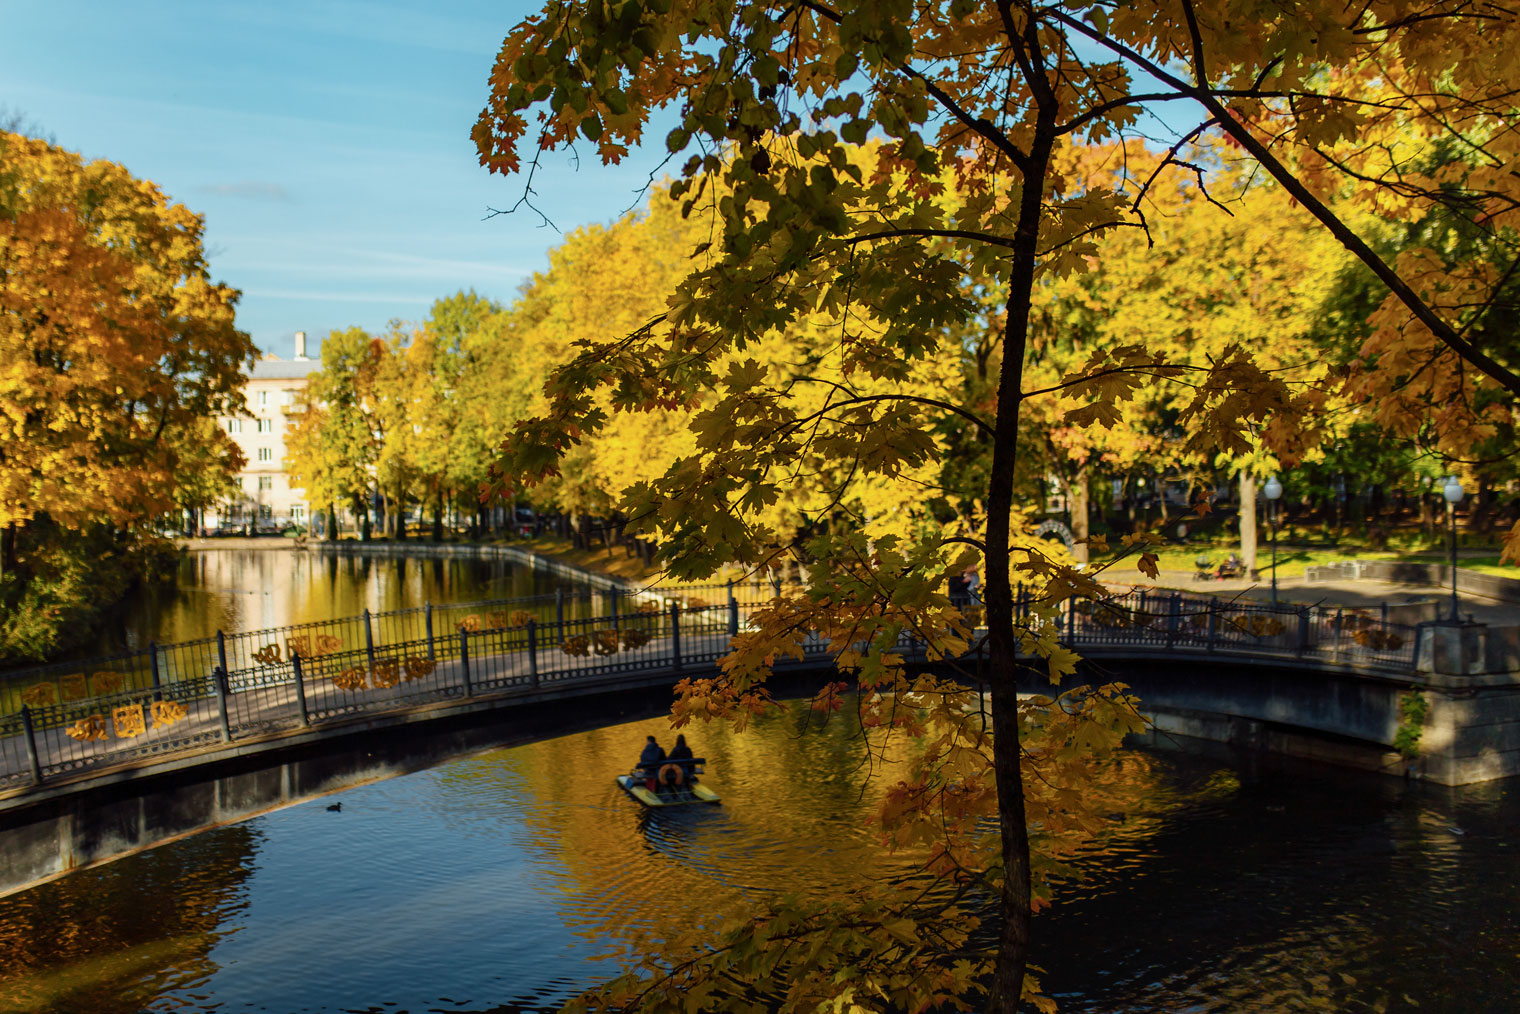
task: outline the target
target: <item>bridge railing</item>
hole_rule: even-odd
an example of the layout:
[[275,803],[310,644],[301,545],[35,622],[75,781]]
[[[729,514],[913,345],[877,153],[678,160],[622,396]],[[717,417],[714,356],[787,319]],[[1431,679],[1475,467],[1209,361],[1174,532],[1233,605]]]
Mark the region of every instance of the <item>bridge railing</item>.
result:
[[1097,601],[1080,599],[1069,602],[1063,615],[1067,639],[1084,646],[1143,646],[1263,654],[1285,657],[1311,656],[1340,663],[1411,671],[1417,666],[1419,627],[1389,622],[1370,611],[1287,604],[1274,605],[1183,593],[1137,590]]
[[[14,692],[18,707],[0,716],[0,787],[33,784],[69,774],[365,714],[395,711],[425,703],[600,681],[639,670],[677,674],[714,662],[777,590],[770,583],[621,593],[576,603],[561,595],[436,606],[208,638],[112,657],[31,669]],[[1061,639],[1080,648],[1133,647],[1315,659],[1384,670],[1413,671],[1417,657],[1419,628],[1385,622],[1373,613],[1232,601],[1198,595],[1138,590],[1095,601],[1069,601],[1058,616]],[[814,634],[806,646],[811,656],[831,649]],[[1028,616],[1027,596],[1019,594],[1019,615]],[[48,690],[27,697],[26,691],[40,684]],[[907,655],[918,657],[905,635]]]

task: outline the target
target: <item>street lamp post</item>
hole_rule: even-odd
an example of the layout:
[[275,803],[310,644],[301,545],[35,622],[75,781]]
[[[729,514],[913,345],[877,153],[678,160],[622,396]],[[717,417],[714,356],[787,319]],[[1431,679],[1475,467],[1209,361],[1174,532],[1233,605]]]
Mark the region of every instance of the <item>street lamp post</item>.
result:
[[1278,602],[1276,562],[1276,528],[1275,524],[1276,502],[1281,498],[1284,488],[1276,476],[1271,476],[1263,488],[1263,494],[1268,502],[1268,516],[1271,539],[1272,567],[1271,582],[1271,604],[1275,607]]
[[1450,534],[1451,604],[1451,623],[1459,623],[1457,583],[1457,537],[1455,515],[1456,506],[1463,499],[1465,492],[1460,482],[1455,475],[1447,476],[1442,492],[1448,506]]

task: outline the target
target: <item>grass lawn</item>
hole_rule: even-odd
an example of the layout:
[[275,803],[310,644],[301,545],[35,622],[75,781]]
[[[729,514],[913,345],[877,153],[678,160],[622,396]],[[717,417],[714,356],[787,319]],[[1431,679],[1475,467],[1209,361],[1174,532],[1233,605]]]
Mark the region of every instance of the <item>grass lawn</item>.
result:
[[[658,579],[661,586],[674,588],[692,585],[719,584],[731,577],[737,580],[742,575],[725,573],[707,582],[683,582],[668,578],[660,579],[658,568],[646,567],[640,559],[629,555],[623,547],[576,549],[569,540],[547,535],[536,538],[513,538],[501,542],[585,568],[637,583],[649,583]],[[1303,547],[1279,543],[1277,558],[1278,575],[1282,578],[1303,576],[1306,567],[1357,559],[1428,563],[1444,563],[1448,557],[1445,550],[1428,548],[1373,550],[1355,545],[1332,548]],[[1156,549],[1161,570],[1193,573],[1198,556],[1207,556],[1215,567],[1238,548],[1238,544],[1170,545]],[[1520,579],[1520,566],[1501,564],[1498,549],[1475,547],[1459,549],[1460,567],[1481,573]],[[1263,539],[1258,548],[1258,566],[1264,577],[1271,573],[1271,544]],[[1107,573],[1111,579],[1124,580],[1134,571],[1133,558],[1116,563]],[[1101,564],[1107,557],[1101,557],[1093,562]]]
[[514,539],[509,544],[573,565],[633,582],[646,584],[658,581],[659,587],[670,588],[721,584],[731,576],[737,580],[739,575],[720,574],[709,580],[688,582],[660,576],[659,567],[646,567],[639,558],[629,555],[623,547],[576,549],[568,539],[547,535],[534,538]]
[[[1279,577],[1302,577],[1306,567],[1347,561],[1355,559],[1427,563],[1444,563],[1449,558],[1446,553],[1434,550],[1401,551],[1393,550],[1377,551],[1359,547],[1309,548],[1279,544],[1277,555],[1277,570]],[[1238,548],[1234,546],[1169,546],[1156,550],[1161,570],[1193,572],[1197,557],[1206,555],[1215,567]],[[1459,553],[1459,567],[1482,573],[1520,579],[1520,568],[1512,564],[1501,564],[1499,551],[1464,550]],[[1258,548],[1257,563],[1264,575],[1270,574],[1272,556],[1270,543],[1263,542]],[[1115,565],[1110,572],[1116,576],[1132,567],[1132,563],[1124,562]]]

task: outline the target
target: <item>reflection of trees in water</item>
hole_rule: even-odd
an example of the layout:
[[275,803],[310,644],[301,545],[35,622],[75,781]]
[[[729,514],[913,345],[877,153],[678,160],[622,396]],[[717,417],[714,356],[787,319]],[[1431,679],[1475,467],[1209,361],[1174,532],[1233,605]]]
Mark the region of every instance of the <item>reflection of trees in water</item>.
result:
[[624,794],[613,779],[633,767],[646,736],[653,733],[668,750],[676,738],[665,717],[614,726],[490,754],[448,766],[440,779],[472,782],[472,795],[487,783],[525,829],[518,842],[546,877],[560,883],[560,914],[567,928],[589,939],[627,941],[631,933],[701,923],[744,907],[757,896],[786,890],[839,891],[859,882],[862,870],[905,867],[909,861],[885,856],[867,822],[883,788],[903,775],[906,746],[889,747],[887,763],[866,764],[860,726],[847,715],[806,729],[806,704],[796,703],[788,714],[760,719],[752,731],[735,734],[725,724],[682,729],[696,754],[709,759],[705,780],[724,796],[723,806],[694,805],[650,811]]
[[374,557],[278,549],[259,550],[213,549],[189,553],[181,560],[176,581],[145,587],[114,613],[90,653],[107,654],[127,648],[144,649],[150,641],[167,644],[213,636],[216,630],[243,631],[359,615],[366,608],[377,611],[417,607],[430,600],[435,603],[552,594],[555,587],[574,583],[503,559]]
[[103,1014],[173,1008],[165,992],[193,989],[217,971],[210,951],[226,931],[220,928],[248,905],[244,883],[252,874],[261,833],[252,825],[241,824],[202,833],[168,848],[154,849],[68,876],[0,901],[0,1012],[88,1012]]
[[[888,854],[872,821],[884,792],[907,774],[915,743],[878,729],[865,734],[849,708],[821,726],[803,702],[792,702],[788,713],[759,720],[749,732],[733,733],[725,724],[683,728],[695,754],[709,758],[707,781],[723,795],[722,807],[692,806],[647,810],[614,786],[613,778],[631,769],[648,733],[669,750],[675,738],[664,717],[609,727],[452,764],[443,778],[497,784],[492,790],[526,829],[518,842],[545,877],[560,884],[560,915],[567,927],[593,941],[615,940],[614,949],[623,953],[638,936],[672,936],[694,923],[711,923],[753,910],[764,898],[787,891],[837,898],[863,887],[914,880],[925,856],[915,853]],[[1145,755],[1128,755],[1093,780],[1091,803],[1100,816],[1091,827],[1068,830],[1058,848],[1061,859],[1128,852],[1163,825],[1164,815],[1187,801],[1164,789],[1158,768]]]

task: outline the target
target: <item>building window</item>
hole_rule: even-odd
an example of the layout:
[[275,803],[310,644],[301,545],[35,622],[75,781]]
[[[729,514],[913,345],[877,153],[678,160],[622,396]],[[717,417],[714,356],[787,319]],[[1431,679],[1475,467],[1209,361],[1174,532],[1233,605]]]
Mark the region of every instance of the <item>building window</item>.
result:
[[269,391],[260,391],[258,394],[258,403],[259,407],[263,408],[268,406],[269,398]]
[[299,523],[304,521],[305,517],[305,510],[303,505],[293,505],[290,509],[289,513],[291,521]]
[[267,462],[272,461],[272,449],[265,447],[257,449],[257,460],[261,462]]
[[261,505],[259,508],[259,518],[268,520],[272,518],[272,507],[269,505]]
[[271,433],[273,430],[273,420],[261,418],[256,421],[256,428],[258,433]]
[[229,419],[227,422],[227,430],[229,434],[240,434],[242,431],[242,421],[239,419]]
[[272,490],[272,476],[258,476],[258,489],[262,491]]

